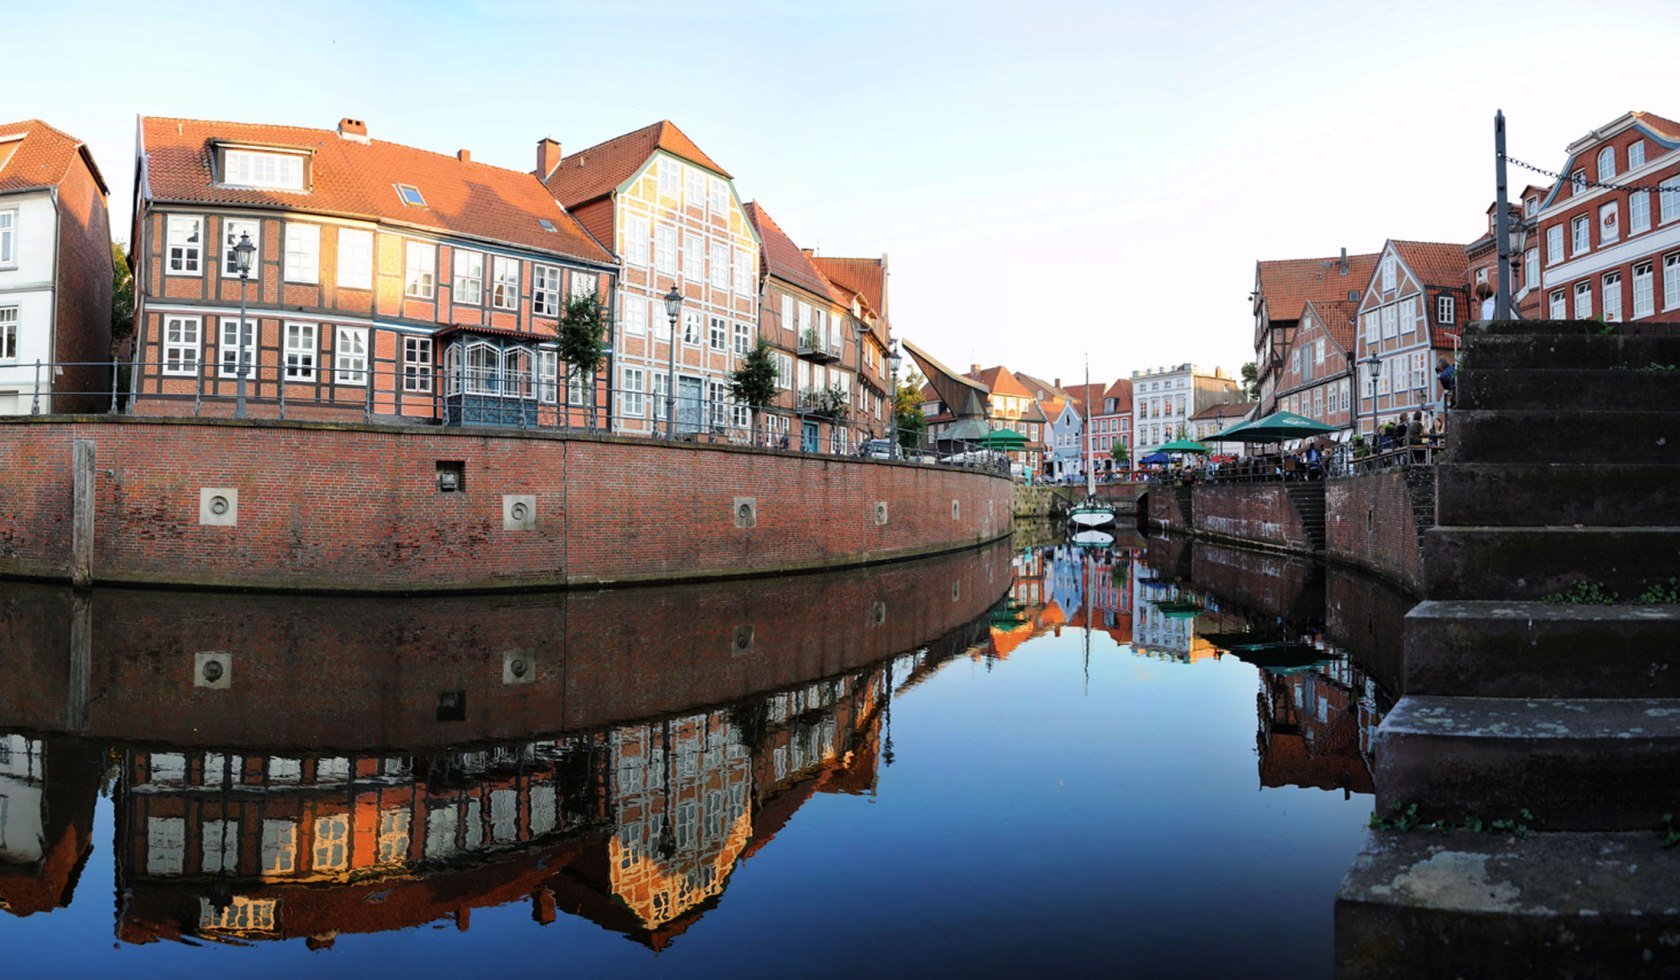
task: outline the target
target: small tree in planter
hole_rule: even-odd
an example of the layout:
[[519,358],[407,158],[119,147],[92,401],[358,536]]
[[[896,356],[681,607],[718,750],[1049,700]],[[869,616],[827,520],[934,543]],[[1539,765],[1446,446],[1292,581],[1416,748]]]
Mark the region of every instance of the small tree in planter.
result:
[[760,337],[755,345],[733,372],[730,379],[730,393],[737,402],[748,405],[753,413],[754,432],[758,432],[758,426],[762,419],[762,408],[771,402],[780,390],[777,384],[778,370],[772,347],[766,339]]
[[559,357],[567,363],[567,388],[556,393],[558,403],[566,405],[570,378],[588,375],[590,379],[590,392],[588,415],[592,429],[596,416],[596,378],[603,358],[608,319],[606,308],[595,295],[571,297],[560,316],[558,334]]
[[1121,442],[1117,441],[1112,444],[1110,451],[1110,455],[1114,463],[1115,470],[1125,470],[1129,461],[1129,452],[1126,446]]

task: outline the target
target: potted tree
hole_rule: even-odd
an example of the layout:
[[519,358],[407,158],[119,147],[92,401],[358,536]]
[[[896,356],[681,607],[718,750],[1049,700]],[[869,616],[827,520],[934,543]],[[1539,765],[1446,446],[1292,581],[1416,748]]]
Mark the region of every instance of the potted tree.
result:
[[738,402],[748,405],[753,414],[753,429],[755,442],[763,416],[763,407],[772,402],[780,390],[777,384],[778,372],[772,346],[761,336],[755,345],[732,373],[730,380],[730,394]]

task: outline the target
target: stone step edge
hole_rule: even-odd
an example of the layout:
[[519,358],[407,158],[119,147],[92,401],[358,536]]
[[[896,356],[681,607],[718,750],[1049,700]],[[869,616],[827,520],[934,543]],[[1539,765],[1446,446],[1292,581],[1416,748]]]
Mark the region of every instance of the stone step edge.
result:
[[1542,600],[1507,600],[1431,599],[1419,603],[1406,614],[1406,620],[1498,622],[1504,624],[1540,619],[1555,623],[1672,622],[1680,627],[1680,605],[1627,603],[1598,604],[1549,603]]
[[[1625,742],[1630,738],[1674,740],[1680,750],[1680,698],[1507,698],[1440,695],[1405,695],[1390,710],[1379,727],[1378,737],[1383,740],[1411,736],[1448,739],[1522,739],[1537,742]],[[1630,737],[1631,722],[1638,722],[1639,735]],[[1441,723],[1459,721],[1474,722],[1462,727]]]

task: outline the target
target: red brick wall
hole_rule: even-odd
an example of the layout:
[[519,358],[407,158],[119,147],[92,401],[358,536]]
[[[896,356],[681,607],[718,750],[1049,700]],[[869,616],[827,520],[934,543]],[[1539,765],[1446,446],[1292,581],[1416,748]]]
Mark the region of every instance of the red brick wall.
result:
[[1419,538],[1421,529],[1434,525],[1434,468],[1415,468],[1389,471],[1326,481],[1326,551],[1331,558],[1371,570],[1417,593],[1422,589],[1422,563]]
[[113,264],[106,198],[87,166],[79,156],[59,187],[58,265],[54,299],[57,306],[56,345],[52,358],[65,365],[63,374],[53,379],[54,391],[79,393],[54,399],[55,412],[102,411],[110,405],[111,311],[113,287]]
[[1188,533],[1191,529],[1190,523],[1175,495],[1172,487],[1161,484],[1146,484],[1144,489],[1147,520],[1152,524]]
[[[293,423],[246,425],[224,422],[127,418],[42,421],[25,417],[0,424],[0,492],[10,505],[0,517],[0,573],[64,577],[69,566],[71,445],[79,437],[96,443],[95,580],[235,586],[380,590],[507,587],[720,576],[839,565],[951,548],[996,538],[1010,531],[1011,483],[998,477],[928,466],[546,433],[494,433]],[[239,490],[237,527],[199,524],[200,488]],[[537,528],[520,531],[503,530],[503,494],[534,495]],[[436,487],[437,461],[464,461],[466,491],[442,494]],[[737,496],[757,499],[756,527],[737,528],[732,507]],[[888,522],[876,524],[875,502],[887,502]]]
[[1312,544],[1299,512],[1287,495],[1283,484],[1239,484],[1226,486],[1206,485],[1194,487],[1193,525],[1195,530],[1209,534],[1297,550],[1312,550]]

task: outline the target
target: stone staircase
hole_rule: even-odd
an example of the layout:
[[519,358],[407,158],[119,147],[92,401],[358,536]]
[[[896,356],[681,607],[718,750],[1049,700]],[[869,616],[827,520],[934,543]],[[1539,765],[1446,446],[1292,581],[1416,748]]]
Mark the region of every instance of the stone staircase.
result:
[[[1680,812],[1680,604],[1634,602],[1659,597],[1680,574],[1680,325],[1619,325],[1607,334],[1599,323],[1492,323],[1467,337],[1458,401],[1450,420],[1450,453],[1437,472],[1437,525],[1424,533],[1425,599],[1405,619],[1403,696],[1375,735],[1377,813],[1421,824],[1509,821],[1526,826],[1527,836],[1451,831],[1375,831],[1349,873],[1336,902],[1338,974],[1345,976],[1680,975],[1680,848],[1662,848],[1663,815]],[[1546,596],[1618,593],[1611,605],[1546,602]]]
[[1300,517],[1313,551],[1319,553],[1325,552],[1326,543],[1326,511],[1325,484],[1321,481],[1285,484],[1286,493]]

